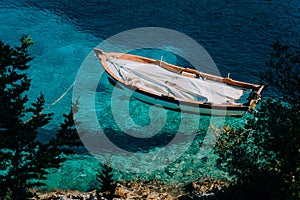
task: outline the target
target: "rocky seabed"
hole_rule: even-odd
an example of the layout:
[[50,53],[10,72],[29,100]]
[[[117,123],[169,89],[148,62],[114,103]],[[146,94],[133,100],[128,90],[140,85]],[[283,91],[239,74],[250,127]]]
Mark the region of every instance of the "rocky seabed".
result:
[[[188,189],[185,189],[176,185],[168,185],[164,183],[158,181],[138,182],[139,181],[120,182],[117,184],[117,188],[114,195],[114,200],[122,200],[126,199],[131,200],[137,200],[141,199],[150,200],[171,200],[176,199],[181,200],[192,199],[201,197],[206,196],[213,195],[212,190],[216,189],[220,189],[228,186],[228,183],[221,181],[208,179],[204,179],[199,181],[191,183]],[[73,191],[63,190],[57,190],[50,192],[37,192],[40,199],[44,200],[106,200],[108,199],[102,196],[100,199],[97,199],[96,195],[96,191],[86,192]]]

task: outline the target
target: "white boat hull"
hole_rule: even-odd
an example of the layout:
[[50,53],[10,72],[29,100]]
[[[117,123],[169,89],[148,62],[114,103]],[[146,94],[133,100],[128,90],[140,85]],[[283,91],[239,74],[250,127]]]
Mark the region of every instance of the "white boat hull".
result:
[[[106,53],[98,49],[94,49],[97,56],[101,64],[108,76],[110,83],[127,90],[131,90],[135,98],[148,104],[160,106],[170,110],[195,114],[200,115],[241,117],[248,111],[253,110],[260,99],[260,94],[264,86],[233,80],[229,77],[225,78],[203,73],[193,69],[185,68],[169,64],[168,63],[130,54],[110,53]],[[252,91],[243,102],[236,102],[246,90]]]

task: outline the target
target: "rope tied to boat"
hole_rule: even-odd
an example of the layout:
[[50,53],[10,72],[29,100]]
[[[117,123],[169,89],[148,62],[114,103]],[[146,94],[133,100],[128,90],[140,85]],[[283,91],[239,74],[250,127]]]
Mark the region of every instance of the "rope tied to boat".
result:
[[[50,104],[39,113],[40,114],[41,114],[48,110],[53,106],[58,103],[61,99],[63,99],[65,95],[69,92],[71,88],[75,85],[76,81],[76,79],[67,89],[63,94],[58,97],[55,101]],[[35,115],[33,116],[24,122],[24,124],[26,124],[38,115]]]

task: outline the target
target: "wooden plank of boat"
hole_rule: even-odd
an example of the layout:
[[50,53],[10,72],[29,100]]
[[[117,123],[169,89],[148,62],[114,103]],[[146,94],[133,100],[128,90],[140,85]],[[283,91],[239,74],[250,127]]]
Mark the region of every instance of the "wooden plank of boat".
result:
[[264,86],[250,83],[233,80],[228,77],[226,78],[200,72],[194,69],[180,67],[161,61],[135,55],[110,52],[103,52],[102,50],[95,48],[94,51],[101,64],[108,76],[109,81],[113,84],[125,89],[134,90],[134,97],[143,102],[154,105],[159,105],[167,109],[183,112],[205,115],[242,117],[248,111],[252,111],[260,99],[260,94]]

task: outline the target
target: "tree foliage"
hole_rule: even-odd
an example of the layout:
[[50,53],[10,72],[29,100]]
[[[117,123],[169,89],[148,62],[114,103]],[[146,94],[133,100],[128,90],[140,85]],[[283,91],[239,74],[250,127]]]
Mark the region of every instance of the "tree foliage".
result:
[[97,180],[100,184],[100,189],[97,189],[96,193],[97,199],[101,199],[101,197],[100,193],[102,193],[105,198],[109,199],[113,199],[113,198],[117,185],[113,178],[113,168],[110,167],[110,163],[108,162],[104,163],[106,164],[100,164],[101,169],[97,175]]
[[271,89],[278,91],[276,97],[288,103],[294,107],[299,108],[300,100],[300,80],[299,82],[300,76],[300,51],[299,49],[300,45],[300,41],[297,47],[292,48],[286,45],[282,45],[279,41],[276,41],[273,46],[273,52],[269,56],[269,60],[267,63],[267,72],[262,73],[262,80],[265,85],[271,87]]
[[31,80],[27,77],[26,71],[29,67],[29,62],[33,59],[28,53],[28,48],[34,43],[28,36],[24,36],[20,39],[22,45],[13,47],[7,45],[0,41],[0,136],[0,199],[24,200],[33,196],[29,188],[38,187],[45,184],[41,181],[46,179],[47,169],[52,168],[58,168],[65,159],[62,155],[72,153],[72,146],[79,145],[78,137],[74,127],[73,114],[64,115],[65,119],[56,135],[47,142],[37,141],[38,130],[50,122],[52,114],[42,114],[45,101],[43,93],[30,106],[25,107],[29,100],[26,93],[30,88],[30,84]]
[[[232,184],[228,190],[230,199],[255,199],[259,198],[270,199],[300,199],[300,105],[300,53],[298,49],[289,47],[276,42],[273,47],[274,51],[270,55],[269,61],[267,64],[267,71],[262,74],[262,81],[275,95],[271,98],[266,98],[261,103],[259,107],[247,121],[243,127],[237,129],[226,126],[221,134],[218,135],[218,141],[215,150],[220,155],[219,164],[232,175],[236,177],[236,182]],[[222,192],[221,195],[226,198],[226,193]]]

